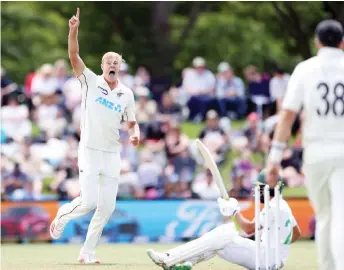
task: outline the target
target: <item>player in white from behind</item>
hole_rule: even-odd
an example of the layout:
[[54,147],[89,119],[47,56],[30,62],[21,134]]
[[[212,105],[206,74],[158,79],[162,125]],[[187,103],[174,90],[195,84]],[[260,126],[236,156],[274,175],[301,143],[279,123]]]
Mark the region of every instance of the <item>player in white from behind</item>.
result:
[[270,187],[274,186],[276,182],[274,177],[279,170],[284,148],[291,131],[292,125],[298,112],[303,108],[304,119],[302,128],[304,153],[303,158],[303,165],[308,193],[316,214],[316,238],[320,270],[344,270],[344,198],[343,194],[344,184],[344,51],[343,28],[339,22],[332,20],[324,20],[316,27],[316,44],[319,50],[316,56],[298,64],[290,78],[285,98],[283,102],[279,123],[276,128],[271,150],[269,155],[267,177]]
[[64,228],[68,221],[86,214],[96,208],[95,213],[90,223],[85,242],[78,258],[81,263],[99,263],[95,256],[95,248],[104,228],[115,208],[120,172],[120,155],[119,134],[122,118],[128,122],[131,145],[137,146],[139,142],[139,128],[135,119],[135,107],[134,96],[131,90],[123,85],[118,79],[118,75],[122,59],[119,54],[112,52],[106,53],[102,59],[101,66],[103,74],[98,76],[86,67],[79,55],[79,48],[77,38],[80,12],[78,7],[76,15],[69,20],[69,38],[68,43],[69,57],[75,74],[81,82],[82,88],[81,138],[79,146],[79,178],[81,190],[80,196],[60,208],[50,228],[51,237],[56,239],[61,236]]
[[[186,270],[191,269],[193,265],[210,259],[217,255],[229,262],[254,270],[255,268],[255,241],[249,239],[242,236],[235,228],[234,223],[227,223],[216,228],[197,239],[162,253],[149,250],[147,252],[152,261],[165,269],[172,270]],[[300,231],[290,208],[286,201],[285,201],[280,194],[279,203],[280,245],[280,256],[282,266],[286,263],[290,244],[294,242],[300,235]],[[237,200],[232,198],[229,201],[219,198],[218,203],[220,211],[225,217],[234,216],[238,224],[246,236],[250,236],[254,234],[255,230],[255,223],[254,218],[251,222],[242,216]],[[270,229],[270,242],[268,246],[270,249],[270,269],[274,269],[275,261],[274,255],[275,239],[275,229],[274,207],[276,206],[274,195],[274,190],[270,189],[271,198],[270,205],[270,218],[268,226]],[[260,239],[261,243],[260,266],[265,270],[265,251],[267,246],[266,239],[266,233],[263,232]],[[265,226],[263,217],[266,210],[264,207],[260,214],[261,226]],[[264,173],[259,173],[258,180],[264,184]],[[264,203],[263,189],[264,185],[261,185],[261,194],[260,201]]]

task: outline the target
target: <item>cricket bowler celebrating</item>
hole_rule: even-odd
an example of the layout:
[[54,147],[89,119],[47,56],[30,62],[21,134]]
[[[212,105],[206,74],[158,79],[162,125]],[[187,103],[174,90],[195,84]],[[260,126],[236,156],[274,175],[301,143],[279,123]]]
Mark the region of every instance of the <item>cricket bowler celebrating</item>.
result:
[[[256,265],[255,248],[256,242],[242,236],[235,228],[233,222],[221,225],[197,239],[162,253],[149,250],[147,252],[152,261],[166,270],[189,270],[194,265],[200,262],[208,260],[217,255],[229,262],[254,270]],[[267,248],[273,254],[275,247],[275,222],[279,222],[280,226],[280,251],[281,265],[285,264],[288,254],[289,247],[300,235],[300,230],[297,224],[290,208],[286,201],[282,198],[281,194],[279,198],[274,198],[274,189],[270,189],[270,195],[271,199],[269,212],[270,217],[267,225],[261,222],[262,227],[268,226],[270,234],[268,238],[265,231],[260,234],[261,238],[256,240],[261,242],[260,266],[264,269],[275,269],[275,262],[273,256],[269,256],[271,260],[270,265],[266,266],[264,258]],[[236,199],[232,198],[227,201],[219,197],[218,204],[221,214],[227,217],[234,216],[236,221],[246,236],[252,236],[255,232],[255,220],[250,221],[243,217]],[[264,197],[263,193],[265,181],[264,176],[265,172],[261,172],[258,177],[258,181],[261,183],[260,190],[260,201],[264,204]],[[275,212],[276,200],[279,200],[279,220],[276,220],[273,214]],[[260,214],[260,220],[263,221],[266,210],[264,207]],[[266,239],[270,239],[268,244]]]
[[79,49],[77,37],[78,33],[80,11],[78,7],[76,15],[69,20],[69,34],[68,45],[69,57],[75,74],[81,82],[82,94],[81,137],[79,147],[79,178],[81,190],[80,196],[60,208],[50,228],[51,238],[56,239],[62,235],[64,228],[68,221],[86,214],[96,208],[95,213],[90,223],[85,242],[80,252],[78,260],[82,263],[99,263],[95,256],[95,248],[104,228],[115,208],[120,172],[120,158],[119,131],[122,120],[127,120],[129,127],[130,143],[136,147],[139,143],[139,128],[136,122],[134,96],[131,90],[124,86],[118,79],[122,57],[117,53],[109,52],[104,55],[101,62],[102,75],[98,76],[86,67],[79,55]]
[[344,52],[343,27],[339,22],[332,20],[325,20],[318,24],[316,31],[316,45],[319,50],[316,56],[298,64],[290,78],[286,94],[283,103],[279,122],[276,128],[268,161],[267,180],[271,188],[276,184],[274,177],[279,170],[284,148],[291,131],[291,127],[299,111],[303,108],[304,119],[302,128],[304,153],[303,158],[303,167],[308,195],[316,214],[316,238],[320,270],[344,270],[344,198],[343,194],[344,186]]

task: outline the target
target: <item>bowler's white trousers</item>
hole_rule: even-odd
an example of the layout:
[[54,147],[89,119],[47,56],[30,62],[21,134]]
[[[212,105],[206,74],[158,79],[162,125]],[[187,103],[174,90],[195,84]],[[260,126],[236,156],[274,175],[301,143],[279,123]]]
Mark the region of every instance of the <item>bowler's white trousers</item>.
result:
[[91,149],[80,145],[79,148],[79,157],[78,161],[79,169],[79,178],[81,191],[80,196],[76,198],[71,202],[63,205],[58,211],[57,216],[61,222],[66,223],[70,220],[86,214],[96,208],[95,213],[90,223],[85,242],[79,254],[86,254],[95,255],[95,248],[105,226],[115,209],[118,188],[120,169],[120,151],[114,153]]
[[[309,199],[311,200],[316,216],[316,239],[318,252],[319,270],[344,270],[344,158],[338,157],[336,158],[326,158],[326,160],[320,160],[312,163],[306,162],[304,169]],[[305,152],[309,158],[312,156],[324,157],[329,150],[329,146],[323,145],[321,153],[320,149],[316,152],[310,149]],[[343,146],[341,155],[344,154]],[[338,145],[337,150],[342,148]],[[332,153],[336,153],[333,148]]]

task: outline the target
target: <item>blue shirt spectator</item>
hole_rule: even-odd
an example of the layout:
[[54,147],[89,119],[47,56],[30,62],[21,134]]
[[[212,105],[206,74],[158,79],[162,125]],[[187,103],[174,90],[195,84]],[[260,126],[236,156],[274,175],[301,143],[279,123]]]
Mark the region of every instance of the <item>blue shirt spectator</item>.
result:
[[226,62],[221,62],[218,67],[216,95],[218,99],[221,110],[221,116],[228,116],[231,118],[242,118],[246,113],[247,108],[245,94],[245,87],[242,79],[234,75],[233,71],[230,65]]
[[243,81],[240,77],[235,76],[231,67],[227,62],[221,62],[218,67],[217,81],[216,90],[216,94],[218,98],[237,97],[244,97],[245,93],[245,87]]

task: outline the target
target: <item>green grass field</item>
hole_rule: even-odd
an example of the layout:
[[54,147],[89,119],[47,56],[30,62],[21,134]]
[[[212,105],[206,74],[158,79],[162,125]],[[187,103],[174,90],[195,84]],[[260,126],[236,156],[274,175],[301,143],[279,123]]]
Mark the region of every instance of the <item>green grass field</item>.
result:
[[[91,266],[87,265],[81,265],[77,262],[77,258],[80,247],[79,245],[62,245],[40,244],[16,245],[18,244],[3,244],[1,252],[1,269],[7,270],[18,269],[16,270],[33,269],[108,269],[129,270],[134,269],[138,270],[159,269],[159,267],[155,266],[146,255],[146,249],[152,248],[158,251],[162,251],[173,247],[173,245],[153,244],[114,244],[100,245],[97,250],[97,254],[102,263],[98,265]],[[310,241],[300,241],[292,245],[290,256],[284,269],[287,270],[297,270],[301,269],[316,270],[316,262],[315,243]],[[221,270],[239,270],[244,268],[234,265],[217,258],[212,260],[199,264],[194,267],[195,270],[204,270],[208,269]]]

